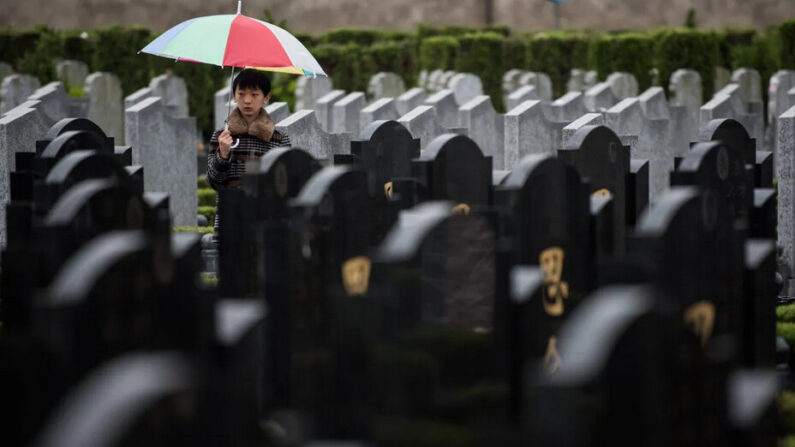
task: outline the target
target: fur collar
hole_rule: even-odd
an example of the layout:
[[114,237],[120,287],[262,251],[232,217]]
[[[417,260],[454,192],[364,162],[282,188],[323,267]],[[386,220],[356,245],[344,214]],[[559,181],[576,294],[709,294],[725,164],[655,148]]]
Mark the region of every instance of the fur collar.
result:
[[263,108],[257,118],[249,125],[243,116],[239,109],[235,108],[229,118],[229,131],[233,136],[237,136],[247,134],[258,138],[265,142],[270,141],[275,129],[275,124],[273,120]]

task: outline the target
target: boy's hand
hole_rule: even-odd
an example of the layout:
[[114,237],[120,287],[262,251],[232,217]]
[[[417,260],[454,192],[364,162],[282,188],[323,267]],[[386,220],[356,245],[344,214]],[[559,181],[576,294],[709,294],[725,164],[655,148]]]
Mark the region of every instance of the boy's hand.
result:
[[233,140],[231,133],[227,130],[225,130],[219,135],[218,140],[221,159],[228,160],[230,157],[230,148],[232,144]]

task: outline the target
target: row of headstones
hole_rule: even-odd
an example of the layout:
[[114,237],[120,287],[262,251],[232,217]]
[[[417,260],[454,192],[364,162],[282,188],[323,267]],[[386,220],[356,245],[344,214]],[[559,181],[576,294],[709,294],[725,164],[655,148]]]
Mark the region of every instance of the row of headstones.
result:
[[[198,148],[196,119],[188,116],[186,87],[183,80],[168,73],[152,79],[150,85],[123,99],[120,83],[117,77],[108,73],[94,73],[85,78],[85,98],[72,98],[66,92],[63,83],[55,82],[29,92],[39,84],[36,79],[26,75],[13,74],[4,78],[1,96],[10,105],[16,105],[0,116],[0,153],[6,154],[0,162],[0,203],[5,204],[8,200],[8,172],[14,168],[14,153],[21,151],[29,151],[31,142],[43,136],[49,126],[66,117],[86,117],[93,120],[109,131],[118,144],[124,142],[133,147],[133,161],[147,168],[146,191],[167,191],[173,199],[170,204],[175,225],[192,226],[196,224],[196,155]],[[0,218],[0,246],[5,243],[4,221]]]
[[258,420],[245,418],[258,414],[259,398],[248,392],[262,388],[261,340],[265,310],[259,302],[226,299],[216,300],[200,287],[198,279],[200,240],[194,233],[172,234],[168,194],[144,192],[146,170],[132,163],[132,149],[116,147],[101,129],[86,119],[64,119],[48,129],[44,138],[35,142],[32,152],[21,151],[16,154],[16,167],[11,173],[11,199],[7,207],[9,241],[2,255],[1,305],[4,337],[0,337],[0,357],[3,367],[2,404],[6,418],[3,441],[11,445],[67,446],[178,445],[190,438],[195,445],[244,445],[256,429]]
[[[585,92],[571,92],[549,103],[526,95],[504,115],[495,111],[488,96],[481,95],[464,104],[458,104],[450,89],[438,91],[425,99],[421,90],[413,89],[397,99],[383,98],[366,105],[365,93],[333,90],[315,102],[314,111],[301,110],[291,115],[285,104],[272,104],[268,109],[274,116],[277,126],[292,136],[298,146],[307,148],[318,158],[329,159],[335,154],[346,153],[349,142],[369,123],[379,119],[396,119],[408,128],[413,136],[425,143],[446,132],[470,135],[488,155],[493,156],[495,169],[510,169],[525,155],[532,153],[551,153],[563,147],[576,130],[585,125],[606,125],[620,135],[624,143],[632,147],[633,155],[651,161],[651,195],[654,202],[668,186],[668,172],[672,171],[675,158],[685,156],[692,141],[705,141],[699,133],[699,117],[703,125],[717,118],[733,118],[758,131],[751,136],[761,141],[760,127],[762,116],[744,114],[747,105],[738,97],[738,84],[731,84],[718,93],[713,101],[702,107],[699,100],[687,94],[693,85],[700,85],[698,74],[691,70],[679,70],[672,75],[671,84],[674,97],[669,101],[661,87],[652,87],[637,97],[617,98],[613,84],[632,85],[632,74],[616,73],[610,76],[611,82],[600,83]],[[724,99],[733,102],[740,110],[712,107]],[[396,108],[396,104],[405,107],[412,102],[422,104],[404,113]]]
[[[13,444],[27,444],[34,435],[44,445],[172,445],[177,443],[246,445],[275,436],[277,444],[308,445],[311,439],[377,439],[395,446],[451,438],[490,445],[532,440],[544,445],[577,443],[587,445],[696,441],[708,445],[766,445],[776,393],[775,377],[752,368],[773,366],[775,249],[770,241],[775,228],[775,191],[758,190],[750,200],[754,179],[734,141],[697,144],[673,176],[676,187],[653,209],[641,217],[645,163],[631,160],[629,149],[605,126],[584,127],[556,157],[528,156],[512,172],[493,172],[491,160],[467,136],[443,135],[425,150],[397,121],[372,123],[335,166],[325,167],[302,149],[272,149],[245,175],[243,190],[222,190],[222,275],[218,296],[252,298],[212,300],[196,287],[196,237],[170,235],[166,196],[142,195],[142,169],[130,167],[131,151],[117,151],[103,132],[79,120],[58,123],[36,147],[36,154],[19,154],[12,184],[13,236],[3,258],[3,331],[0,352],[14,380],[2,381],[4,401],[13,422],[5,436]],[[715,137],[726,141],[735,122],[715,123]],[[648,285],[603,289],[616,280]],[[624,248],[629,222],[636,222],[631,244]]]
[[[298,414],[297,420],[312,420],[313,436],[373,439],[373,419],[403,421],[403,430],[412,431],[438,423],[468,439],[481,439],[484,446],[523,438],[544,445],[599,445],[631,443],[673,445],[696,440],[707,445],[771,445],[777,378],[766,369],[775,365],[775,260],[776,194],[755,162],[747,139],[737,139],[739,123],[728,119],[709,124],[715,139],[694,145],[671,175],[672,186],[653,208],[642,211],[648,199],[648,161],[631,158],[630,149],[606,126],[583,126],[555,156],[527,155],[509,172],[492,170],[492,160],[467,136],[448,134],[437,137],[421,152],[419,142],[397,121],[372,122],[351,145],[350,154],[337,155],[329,167],[299,148],[271,150],[244,175],[242,190],[221,190],[220,277],[218,296],[246,296],[265,301],[271,318],[266,348],[272,412]],[[731,419],[750,398],[762,411]],[[707,354],[717,349],[727,355],[718,359]]]

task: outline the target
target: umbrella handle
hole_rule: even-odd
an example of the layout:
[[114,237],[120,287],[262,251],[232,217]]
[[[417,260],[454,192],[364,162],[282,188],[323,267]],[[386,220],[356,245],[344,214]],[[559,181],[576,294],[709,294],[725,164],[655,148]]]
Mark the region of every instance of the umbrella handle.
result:
[[[240,140],[241,139],[237,138],[233,145],[230,146],[230,149],[233,149],[239,146]],[[225,124],[225,130],[227,131],[229,130],[229,126],[227,121]]]

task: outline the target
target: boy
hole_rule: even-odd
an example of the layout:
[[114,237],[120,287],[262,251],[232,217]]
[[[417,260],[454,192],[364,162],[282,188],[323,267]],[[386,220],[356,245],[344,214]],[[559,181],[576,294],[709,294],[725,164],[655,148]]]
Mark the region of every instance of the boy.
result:
[[[263,108],[271,99],[271,85],[267,76],[261,70],[245,69],[234,79],[232,88],[237,106],[229,117],[227,130],[219,130],[214,133],[210,141],[210,152],[208,158],[207,181],[216,190],[227,188],[240,188],[241,178],[245,171],[245,162],[258,159],[274,147],[290,146],[290,137],[275,130],[275,123]],[[217,214],[214,224],[214,232],[217,238],[220,224]],[[217,197],[215,210],[218,210],[219,202]]]

